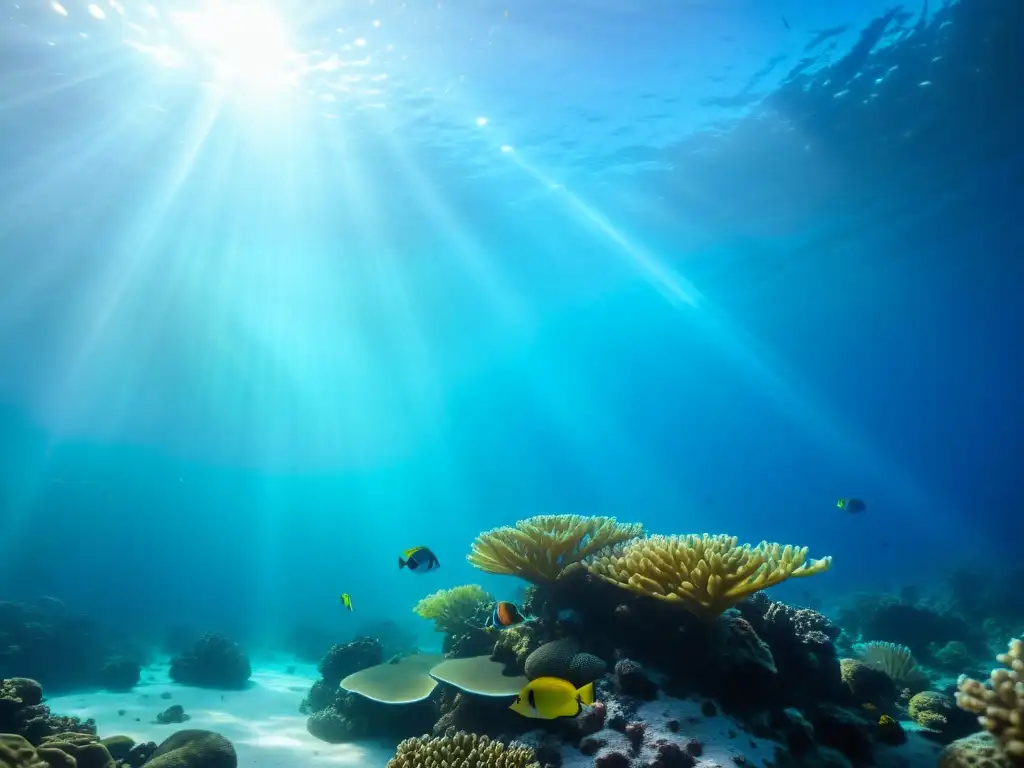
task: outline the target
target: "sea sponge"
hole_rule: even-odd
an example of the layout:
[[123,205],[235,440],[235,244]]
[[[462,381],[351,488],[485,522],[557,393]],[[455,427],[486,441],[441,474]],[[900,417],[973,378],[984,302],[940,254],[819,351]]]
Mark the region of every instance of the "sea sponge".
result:
[[910,687],[919,686],[927,682],[927,678],[918,666],[917,661],[908,647],[896,643],[872,641],[853,645],[853,651],[861,661],[886,673],[895,683]]
[[403,740],[398,746],[396,755],[387,763],[387,768],[444,768],[451,765],[460,768],[540,768],[532,748],[513,742],[507,745],[487,737],[459,731],[451,731],[444,736],[432,738],[425,736]]
[[704,619],[714,618],[759,590],[773,586],[789,578],[805,577],[830,569],[831,557],[808,561],[807,549],[764,542],[755,546],[739,545],[736,536],[703,534],[693,535],[654,536],[629,542],[607,554],[593,558],[587,566],[592,574],[633,592],[677,605]]
[[478,535],[467,558],[471,564],[487,573],[516,576],[535,584],[549,583],[557,579],[566,568],[615,545],[643,535],[643,526],[639,524],[622,524],[612,517],[585,517],[577,515],[541,515],[517,522],[514,527],[499,527]]
[[997,661],[1004,666],[993,670],[987,684],[964,676],[959,679],[956,700],[960,708],[978,715],[978,721],[995,739],[1007,757],[1015,763],[1024,764],[1024,643],[1019,639],[1014,639],[1009,642],[1008,652],[997,656]]
[[490,613],[495,601],[494,597],[478,585],[472,584],[441,590],[425,597],[412,610],[422,618],[433,620],[437,631],[449,634],[465,631],[467,627],[480,627]]

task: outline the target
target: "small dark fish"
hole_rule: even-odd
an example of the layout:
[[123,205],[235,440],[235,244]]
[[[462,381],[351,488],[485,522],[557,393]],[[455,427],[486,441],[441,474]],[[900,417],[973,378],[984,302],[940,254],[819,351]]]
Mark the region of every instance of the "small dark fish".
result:
[[491,621],[492,626],[498,629],[506,629],[523,623],[527,620],[522,614],[514,603],[506,601],[500,601],[496,603],[492,612]]
[[440,566],[439,560],[429,548],[424,546],[420,546],[411,548],[403,552],[398,560],[399,568],[407,568],[412,572],[420,574],[435,570]]
[[858,514],[866,511],[866,505],[862,500],[855,498],[845,498],[837,500],[837,508],[852,514]]
[[782,22],[786,29],[788,30],[792,29],[791,28],[790,24],[784,15],[782,18]]

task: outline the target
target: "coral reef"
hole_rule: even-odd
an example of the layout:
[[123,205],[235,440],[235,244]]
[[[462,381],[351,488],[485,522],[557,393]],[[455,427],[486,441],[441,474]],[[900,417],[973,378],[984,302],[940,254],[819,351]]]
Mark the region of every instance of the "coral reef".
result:
[[997,661],[1003,666],[993,670],[986,684],[964,676],[958,681],[956,701],[961,708],[978,716],[978,721],[985,730],[993,736],[1000,750],[1013,762],[1024,763],[1024,642],[1014,638],[1009,644],[1007,652],[998,656]]
[[448,766],[458,766],[462,768],[539,768],[535,753],[530,747],[515,743],[506,745],[499,741],[465,732],[452,731],[441,737],[424,736],[408,739],[400,743],[395,757],[388,762],[388,768],[444,768]]
[[575,515],[542,515],[520,521],[513,527],[501,527],[479,534],[472,546],[472,552],[467,558],[471,564],[487,573],[516,576],[537,585],[555,581],[566,568],[615,545],[643,535],[642,524],[623,524],[611,517],[586,517]]
[[22,736],[32,744],[37,746],[46,738],[59,733],[75,732],[92,735],[96,733],[95,723],[91,720],[83,721],[77,718],[52,714],[47,705],[43,704],[43,690],[37,681],[26,678],[11,678],[0,682],[0,732]]
[[244,687],[251,676],[251,665],[248,657],[238,644],[221,634],[215,633],[207,633],[189,648],[171,660],[170,675],[173,680],[181,684],[212,688],[237,689]]
[[828,570],[832,559],[807,560],[807,549],[764,542],[755,546],[739,545],[736,537],[703,535],[655,536],[631,541],[605,555],[593,558],[588,567],[594,575],[631,591],[679,606],[702,618],[713,619],[754,593],[792,578],[809,576]]

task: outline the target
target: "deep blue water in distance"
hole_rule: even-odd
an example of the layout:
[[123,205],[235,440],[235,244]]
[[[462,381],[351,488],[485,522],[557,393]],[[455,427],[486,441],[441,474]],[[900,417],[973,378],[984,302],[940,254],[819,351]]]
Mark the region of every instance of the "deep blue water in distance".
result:
[[[517,584],[477,573],[463,561],[477,532],[540,513],[612,514],[662,533],[719,532],[809,546],[813,556],[833,555],[832,573],[778,590],[789,598],[832,601],[859,589],[931,588],[965,562],[1008,568],[1019,560],[1022,399],[1021,58],[1024,12],[1011,0],[893,6],[885,2],[622,2],[267,3],[289,35],[285,54],[267,31],[238,22],[198,36],[187,31],[213,4],[86,4],[4,0],[0,34],[0,268],[0,599],[49,594],[98,617],[130,617],[155,636],[171,625],[227,630],[253,643],[276,641],[302,620],[348,632],[358,621],[390,617],[425,632],[409,609],[428,591],[473,581],[513,598]],[[400,550],[427,543],[443,569],[420,579],[395,568]],[[853,494],[869,504],[865,515],[839,513],[835,500]],[[218,56],[239,70],[226,81],[209,62]],[[351,592],[357,612],[343,615],[336,597]],[[242,43],[267,38],[255,55]]]

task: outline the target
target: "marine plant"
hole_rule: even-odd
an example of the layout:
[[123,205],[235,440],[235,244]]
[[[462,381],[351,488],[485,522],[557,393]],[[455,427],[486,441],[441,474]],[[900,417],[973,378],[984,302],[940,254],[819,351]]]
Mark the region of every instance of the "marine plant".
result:
[[734,535],[658,535],[630,541],[588,561],[587,567],[592,574],[635,593],[677,605],[702,618],[714,618],[756,592],[778,584],[787,579],[813,575],[830,569],[831,557],[808,561],[807,549],[765,542],[756,545],[740,544]]
[[915,686],[926,682],[926,677],[919,667],[917,661],[909,648],[897,643],[873,641],[855,644],[852,649],[859,659],[870,666],[885,672],[895,683],[906,686]]
[[1007,757],[1016,763],[1024,765],[1024,643],[1019,639],[1012,639],[1009,644],[1008,651],[997,656],[997,661],[1003,666],[992,671],[989,680],[985,683],[963,676],[958,681],[957,703],[959,707],[978,716],[978,721],[994,738]]
[[516,576],[534,584],[545,584],[555,581],[568,566],[578,563],[616,545],[643,535],[643,524],[620,524],[614,517],[569,515],[540,515],[520,521],[514,525],[495,528],[478,535],[467,558],[471,564],[487,573]]
[[462,768],[540,768],[535,753],[530,747],[514,742],[507,745],[487,737],[460,731],[453,731],[441,737],[432,738],[425,736],[403,740],[398,746],[396,755],[387,763],[387,768],[441,768],[445,766],[458,766]]
[[412,610],[422,618],[434,621],[437,631],[449,634],[464,632],[467,627],[480,627],[489,614],[494,603],[494,597],[479,585],[471,584],[440,590],[425,597]]

